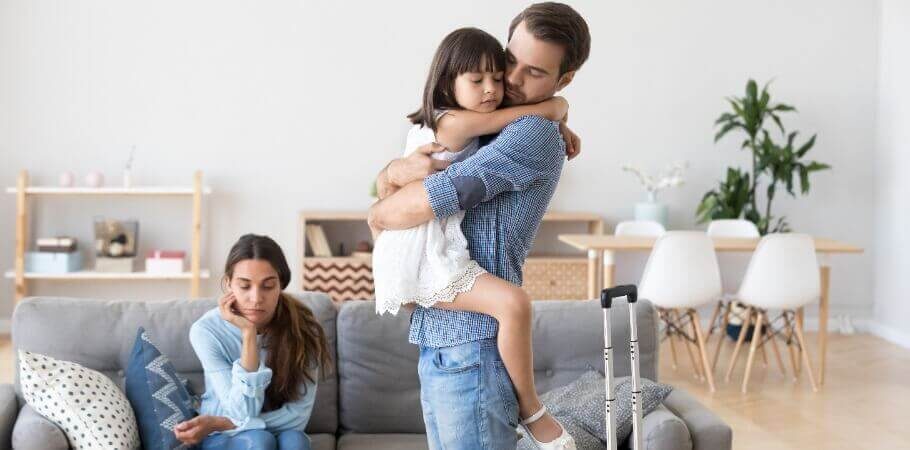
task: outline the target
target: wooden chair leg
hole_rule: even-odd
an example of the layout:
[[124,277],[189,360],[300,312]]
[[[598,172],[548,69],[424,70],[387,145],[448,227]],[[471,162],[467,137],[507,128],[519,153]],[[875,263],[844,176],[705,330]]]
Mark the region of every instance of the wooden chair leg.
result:
[[721,310],[723,309],[724,301],[720,299],[715,306],[712,312],[711,318],[709,322],[707,332],[705,338],[706,343],[710,340],[715,328],[715,323]]
[[[800,330],[800,331],[804,330],[804,308],[799,308],[796,312],[795,316],[796,318],[796,325]],[[797,359],[797,368],[796,372],[798,378],[802,371],[802,360],[801,355],[804,349],[800,348],[796,348],[798,358]]]
[[771,324],[766,315],[765,319],[765,323],[766,329],[769,335],[769,340],[770,340],[772,349],[776,358],[777,363],[782,375],[786,378],[787,374],[785,368],[776,340],[777,338],[772,327],[771,328]]
[[750,376],[753,361],[756,351],[760,345],[762,333],[763,313],[758,310],[755,322],[755,330],[753,333],[751,343],[741,390],[743,394],[747,392],[747,387]]
[[718,340],[713,357],[711,369],[716,370],[717,361],[718,361],[721,348],[726,340],[726,330],[729,323],[729,319],[732,302],[727,302],[725,306],[724,312],[722,318],[722,322]]
[[670,343],[671,354],[672,360],[672,368],[675,372],[677,370],[678,366],[677,354],[675,342],[676,338],[674,331],[668,330],[668,339]]
[[[764,345],[760,345],[759,348],[761,355],[764,367],[768,367],[768,360]],[[754,340],[755,336],[753,333],[753,338]]]
[[793,376],[792,378],[793,382],[798,382],[798,362],[795,348],[797,345],[796,339],[794,331],[795,323],[790,316],[790,312],[784,312],[784,317],[787,330],[788,351],[793,372]]
[[808,353],[808,349],[802,331],[798,326],[795,329],[797,337],[801,350],[803,362],[806,366],[806,371],[808,375],[813,392],[818,392],[818,387],[816,383],[814,373]]
[[[695,354],[692,348],[692,343],[688,337],[684,335],[681,338],[684,344],[692,366],[696,379],[702,380],[702,374],[696,359]],[[676,320],[677,324],[681,322],[681,317],[678,311],[674,309],[674,316]],[[684,327],[680,326],[680,333],[686,333]]]
[[751,307],[747,307],[742,323],[741,330],[734,348],[725,376],[725,382],[730,382],[732,372],[735,366],[739,352],[744,341],[746,333],[747,332],[753,311]]
[[666,339],[669,341],[671,352],[672,369],[676,371],[678,367],[677,354],[675,342],[676,333],[673,331],[672,322],[668,315],[668,311],[661,308],[658,310],[660,319],[664,322]]
[[699,351],[701,363],[709,386],[710,392],[712,393],[716,391],[713,374],[713,371],[708,361],[705,339],[701,330],[698,313],[693,308],[690,312],[691,318],[695,332],[695,336]]

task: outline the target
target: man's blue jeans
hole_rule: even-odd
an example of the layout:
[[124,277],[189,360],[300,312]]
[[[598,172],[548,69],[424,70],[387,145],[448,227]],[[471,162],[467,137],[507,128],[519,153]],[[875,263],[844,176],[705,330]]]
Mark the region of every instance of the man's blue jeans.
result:
[[430,450],[479,449],[499,450],[516,448],[517,440],[518,407],[513,385],[500,357],[495,339],[488,339],[450,347],[439,348],[421,347],[418,370],[421,386],[421,401],[429,446]]

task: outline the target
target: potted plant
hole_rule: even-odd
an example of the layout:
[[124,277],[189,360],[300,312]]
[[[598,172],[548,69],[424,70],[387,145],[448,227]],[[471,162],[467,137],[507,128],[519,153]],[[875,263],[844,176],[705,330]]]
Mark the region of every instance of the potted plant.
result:
[[[772,212],[772,203],[781,186],[792,196],[797,196],[794,189],[797,179],[801,195],[807,194],[810,188],[809,175],[814,172],[829,169],[829,165],[814,161],[807,161],[803,159],[816,142],[816,134],[801,144],[796,143],[797,131],[787,132],[778,114],[796,111],[794,107],[781,103],[772,103],[767,83],[759,93],[755,80],[750,79],[746,84],[745,96],[727,98],[732,110],[724,113],[714,122],[719,129],[715,135],[715,143],[736,129],[745,135],[740,148],[750,150],[752,163],[751,171],[744,171],[739,168],[728,168],[726,178],[720,181],[718,187],[704,194],[696,212],[699,224],[716,219],[731,219],[744,218],[756,224],[762,235],[772,232],[784,232],[790,229],[785,217],[775,217]],[[775,123],[781,134],[782,142],[776,142],[766,128],[768,118]],[[765,203],[762,207],[756,194],[763,184],[765,191]]]

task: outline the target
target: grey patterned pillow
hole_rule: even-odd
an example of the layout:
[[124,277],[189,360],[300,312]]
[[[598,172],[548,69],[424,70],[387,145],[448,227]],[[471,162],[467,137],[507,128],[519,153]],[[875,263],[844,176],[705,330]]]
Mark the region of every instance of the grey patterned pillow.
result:
[[[566,428],[573,437],[579,450],[588,449],[602,449],[606,442],[605,423],[605,378],[601,373],[591,370],[569,384],[552,390],[542,395],[541,400],[549,410]],[[620,444],[628,438],[632,430],[632,416],[631,401],[632,381],[631,377],[618,377],[616,381],[614,408],[617,433]],[[655,382],[642,378],[642,394],[643,416],[647,414],[659,406],[672,390],[672,386]],[[530,449],[530,442],[523,438],[519,443],[519,448]]]

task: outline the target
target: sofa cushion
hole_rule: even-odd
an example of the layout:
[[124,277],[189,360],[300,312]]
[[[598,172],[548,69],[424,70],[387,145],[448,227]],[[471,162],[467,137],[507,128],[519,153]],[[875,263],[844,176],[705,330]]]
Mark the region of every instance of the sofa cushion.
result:
[[418,347],[407,342],[409,315],[403,312],[395,316],[376,316],[374,301],[349,301],[343,303],[338,314],[338,360],[340,425],[343,431],[361,433],[424,433],[424,425],[420,401],[420,387],[417,373]]
[[167,356],[163,355],[153,343],[144,328],[140,327],[137,333],[131,357],[126,371],[125,392],[136,417],[144,450],[148,450],[184,448],[184,444],[177,439],[173,430],[176,425],[197,415],[190,395],[186,388],[178,378],[176,371]]
[[368,434],[350,433],[341,436],[338,442],[338,450],[428,450],[428,446],[426,435],[422,434],[401,434],[397,433],[381,434]]
[[[601,373],[592,370],[586,373],[570,384],[550,391],[540,396],[541,400],[555,417],[563,423],[572,423],[585,431],[577,440],[580,448],[600,448],[606,443],[605,420],[605,378]],[[615,399],[613,409],[617,435],[620,443],[628,438],[632,430],[632,410],[631,406],[632,390],[632,381],[630,377],[615,378]],[[661,401],[670,393],[672,387],[642,378],[642,388],[641,399],[643,415],[647,416],[653,410],[659,406]],[[588,436],[594,436],[603,443],[595,443],[589,442]]]
[[[136,331],[141,325],[153,337],[159,350],[168,357],[180,376],[187,378],[192,392],[205,392],[202,368],[189,342],[188,336],[190,325],[207,311],[217,306],[216,299],[153,301],[117,301],[48,297],[35,297],[22,300],[14,310],[12,322],[12,340],[14,348],[31,351],[73,362],[102,373],[121,385],[131,352]],[[320,380],[312,415],[306,433],[335,433],[338,427],[337,380],[333,372]],[[336,361],[335,354],[336,309],[328,296],[321,293],[305,292],[291,295],[310,308],[325,330],[333,361]],[[105,326],[85,327],[86,322]],[[17,393],[22,394],[17,377]]]
[[692,450],[692,440],[685,422],[674,414],[663,405],[659,405],[657,408],[645,416],[642,423],[644,448],[652,449],[681,450]]
[[19,372],[24,397],[30,406],[62,428],[72,446],[77,449],[90,448],[106,448],[139,449],[140,443],[135,417],[126,397],[110,379],[98,372],[67,361],[58,360],[48,356],[19,350]]
[[[342,430],[360,433],[425,433],[420,402],[420,386],[417,374],[418,347],[407,342],[410,315],[404,312],[394,316],[377,316],[373,301],[349,301],[342,304],[338,318],[339,419]],[[539,392],[545,392],[572,382],[586,372],[590,366],[602,365],[603,327],[600,302],[593,301],[534,301],[533,335],[535,378]],[[657,317],[650,303],[640,299],[637,309],[641,372],[643,377],[657,379]],[[618,344],[629,340],[629,309],[625,302],[616,302],[613,306],[611,330],[614,341],[615,372],[617,376],[630,375],[629,346]],[[377,407],[382,407],[382,414],[375,413]]]
[[310,446],[311,450],[336,450],[336,439],[335,435],[331,434],[323,433],[318,433],[316,434],[309,434],[310,440]]
[[12,447],[16,449],[69,450],[69,444],[63,430],[47,418],[41,415],[30,406],[26,404],[20,411],[12,433]]

